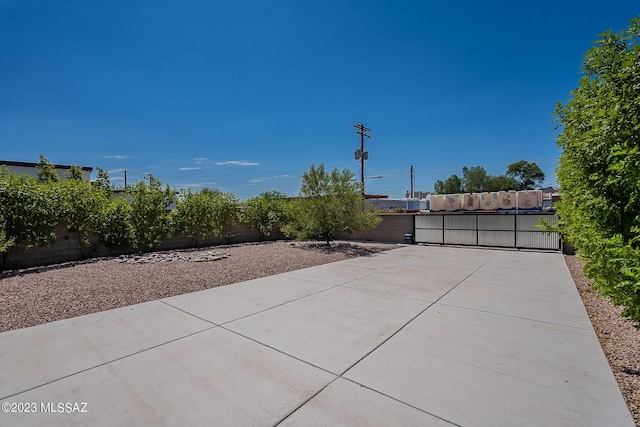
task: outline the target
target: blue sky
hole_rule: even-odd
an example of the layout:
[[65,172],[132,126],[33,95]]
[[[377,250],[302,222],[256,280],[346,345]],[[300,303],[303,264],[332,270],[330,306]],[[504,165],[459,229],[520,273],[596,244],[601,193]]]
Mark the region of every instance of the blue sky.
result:
[[558,152],[552,114],[557,101],[568,101],[570,91],[577,86],[582,55],[601,32],[626,28],[630,19],[640,14],[640,3],[628,0],[590,1],[416,1],[316,1],[294,0],[249,1],[106,1],[0,0],[0,160],[37,162],[40,152],[53,163],[103,167],[110,172],[113,183],[122,184],[125,169],[130,183],[150,174],[178,188],[212,187],[231,192],[244,199],[271,189],[297,195],[301,175],[312,164],[351,169],[359,178],[360,166],[353,154],[360,141],[352,124],[365,123],[374,139],[365,141],[369,156],[365,169],[367,192],[403,198],[410,185],[409,168],[414,165],[414,190],[432,191],[434,181],[460,172],[463,166],[483,165],[491,174],[503,174],[508,164],[521,159],[536,160],[548,176],[544,184],[555,184],[554,169]]

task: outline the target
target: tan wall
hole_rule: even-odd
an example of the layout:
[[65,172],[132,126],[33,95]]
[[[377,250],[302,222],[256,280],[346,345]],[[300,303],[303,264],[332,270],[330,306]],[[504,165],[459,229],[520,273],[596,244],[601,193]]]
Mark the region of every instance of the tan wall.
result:
[[415,214],[411,213],[385,213],[379,215],[382,220],[375,228],[368,230],[364,230],[351,234],[344,234],[339,237],[345,239],[367,241],[386,242],[403,243],[405,234],[410,233],[414,233],[414,218]]
[[[94,238],[91,247],[80,249],[78,239],[78,233],[68,230],[66,224],[59,224],[56,229],[57,240],[50,246],[46,247],[27,248],[23,245],[11,248],[5,262],[4,269],[10,269],[23,268],[72,261],[92,257],[115,256],[138,252],[138,250],[129,247],[110,250]],[[405,233],[413,233],[414,214],[381,214],[382,221],[376,228],[339,236],[340,239],[352,240],[403,243]],[[228,243],[226,239],[211,238],[197,243],[199,247],[212,246],[230,243],[256,242],[260,240],[259,233],[247,224],[240,224],[233,231],[234,236]],[[192,239],[186,236],[180,235],[170,238],[157,249],[162,250],[189,248],[194,246]],[[272,233],[272,235],[263,240],[276,240],[286,238],[280,233]]]

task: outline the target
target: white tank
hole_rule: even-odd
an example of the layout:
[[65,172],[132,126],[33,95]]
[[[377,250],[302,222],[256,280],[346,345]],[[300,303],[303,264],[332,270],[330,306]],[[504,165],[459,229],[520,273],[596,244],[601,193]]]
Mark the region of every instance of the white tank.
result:
[[480,209],[481,205],[480,194],[478,193],[466,193],[462,195],[463,201],[463,209],[467,211],[472,211]]
[[432,195],[434,194],[430,195],[429,196],[430,211],[444,211],[445,209],[445,205],[446,199],[444,195]]
[[463,208],[462,199],[462,195],[460,194],[447,194],[445,197],[445,209],[448,211],[457,211],[462,209]]
[[406,208],[408,212],[416,212],[420,210],[420,203],[419,199],[407,199],[406,202]]
[[498,210],[515,210],[517,205],[517,195],[516,191],[498,191]]
[[485,192],[483,193],[479,193],[480,197],[481,205],[481,210],[494,210],[498,209],[498,192],[493,192],[489,193]]
[[542,190],[524,190],[517,192],[517,204],[518,210],[542,210]]

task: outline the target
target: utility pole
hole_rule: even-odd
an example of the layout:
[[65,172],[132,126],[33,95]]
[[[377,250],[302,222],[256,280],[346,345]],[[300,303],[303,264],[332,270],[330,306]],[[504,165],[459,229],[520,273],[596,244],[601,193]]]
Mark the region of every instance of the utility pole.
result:
[[124,186],[126,190],[127,184],[127,172],[125,168],[124,173]]
[[372,136],[366,133],[371,130],[362,124],[356,124],[352,126],[357,129],[357,132],[360,136],[360,148],[356,150],[355,155],[355,160],[360,160],[361,166],[361,180],[363,199],[365,195],[364,170],[364,161],[368,159],[368,152],[364,148],[364,138],[366,137],[372,140]]
[[410,168],[410,197],[413,198],[414,198],[414,182],[413,169],[413,165],[411,165]]

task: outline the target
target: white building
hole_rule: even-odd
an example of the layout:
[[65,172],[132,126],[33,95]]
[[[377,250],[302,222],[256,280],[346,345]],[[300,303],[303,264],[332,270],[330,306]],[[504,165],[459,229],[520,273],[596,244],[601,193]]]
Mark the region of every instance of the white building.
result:
[[[10,173],[19,174],[25,174],[37,178],[38,176],[38,163],[10,161],[0,160],[0,167],[5,166]],[[66,174],[72,166],[66,165],[53,165],[57,174],[61,180],[66,180]],[[90,181],[90,176],[93,170],[93,167],[84,167],[80,166],[82,173],[82,177],[83,181]]]

